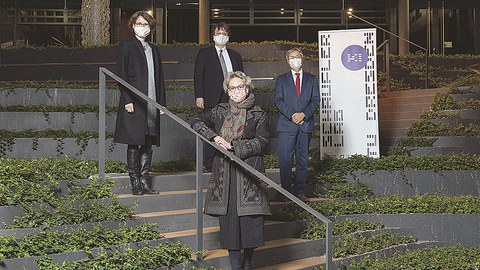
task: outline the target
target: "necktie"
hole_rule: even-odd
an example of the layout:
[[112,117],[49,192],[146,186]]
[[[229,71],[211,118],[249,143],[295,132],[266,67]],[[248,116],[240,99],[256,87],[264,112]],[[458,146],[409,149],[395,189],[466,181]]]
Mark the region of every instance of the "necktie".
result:
[[225,62],[223,55],[223,50],[219,50],[219,56],[220,62],[224,77],[225,79],[227,76],[227,70]]
[[295,83],[296,89],[297,97],[300,97],[300,73],[295,73],[296,77]]

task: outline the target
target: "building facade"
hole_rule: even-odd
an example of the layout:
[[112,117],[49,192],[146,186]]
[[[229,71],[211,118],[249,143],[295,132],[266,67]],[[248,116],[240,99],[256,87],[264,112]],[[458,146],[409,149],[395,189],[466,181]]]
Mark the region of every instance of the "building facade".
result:
[[[328,1],[292,0],[110,0],[110,30],[111,44],[131,36],[131,32],[125,26],[129,16],[139,9],[150,10],[157,20],[157,28],[152,38],[157,43],[194,42],[208,42],[210,38],[209,28],[212,24],[223,21],[231,26],[233,34],[231,40],[235,42],[250,41],[267,41],[282,40],[302,42],[316,42],[318,30],[378,27],[377,37],[379,44],[388,38],[391,53],[402,53],[413,52],[424,49],[433,54],[480,54],[480,0],[334,0]],[[22,44],[39,46],[46,45],[56,45],[75,46],[81,44],[81,0],[55,0],[47,1],[25,0],[3,0],[0,5],[0,42],[3,47]],[[411,41],[414,45],[402,41],[396,35]],[[348,14],[349,9],[353,15]]]

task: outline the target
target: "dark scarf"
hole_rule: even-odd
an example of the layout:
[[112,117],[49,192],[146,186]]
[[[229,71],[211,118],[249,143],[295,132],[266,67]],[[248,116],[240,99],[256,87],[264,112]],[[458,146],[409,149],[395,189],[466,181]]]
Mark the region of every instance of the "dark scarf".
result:
[[246,119],[246,114],[247,110],[253,107],[255,99],[253,93],[249,93],[246,99],[239,103],[232,101],[234,100],[229,99],[229,105],[230,111],[225,114],[225,118],[224,122],[220,131],[220,136],[226,140],[226,141],[230,142],[241,137],[243,133]]

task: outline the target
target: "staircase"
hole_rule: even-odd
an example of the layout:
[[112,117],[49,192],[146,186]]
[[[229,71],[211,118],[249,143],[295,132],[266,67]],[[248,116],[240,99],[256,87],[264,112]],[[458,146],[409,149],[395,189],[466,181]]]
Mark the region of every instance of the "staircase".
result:
[[434,98],[437,93],[445,93],[450,89],[446,88],[439,88],[437,89],[425,89],[400,91],[384,93],[379,99],[378,105],[380,145],[380,150],[382,155],[386,154],[389,148],[395,145],[396,140],[401,137],[406,135],[407,130],[414,121],[417,121],[422,113],[429,110]]
[[[165,175],[157,174],[152,176],[152,187],[161,191],[159,195],[150,195],[136,196],[130,195],[129,178],[123,174],[110,177],[116,183],[113,189],[121,203],[134,203],[138,205],[134,219],[157,223],[159,227],[166,230],[164,234],[167,240],[180,241],[195,250],[196,233],[195,226],[196,215],[195,202],[195,173],[182,173],[173,175]],[[255,250],[253,261],[254,269],[268,270],[273,269],[285,270],[290,269],[314,269],[325,264],[325,239],[313,240],[300,239],[300,234],[305,227],[305,223],[301,221],[275,221],[275,210],[287,203],[277,202],[271,202],[272,211],[274,215],[266,220],[264,229],[265,245]],[[204,214],[204,248],[203,261],[190,265],[200,267],[214,267],[218,269],[231,269],[227,251],[220,248],[218,219]],[[413,231],[406,228],[389,228],[387,229],[362,233],[373,234],[386,231],[407,235],[413,235]],[[417,242],[406,245],[409,249],[421,247],[432,244],[432,242]],[[268,170],[267,176],[279,183],[278,170]],[[207,186],[209,174],[205,174],[203,186]],[[345,259],[334,260],[334,265],[339,266]],[[333,238],[338,240],[342,236],[337,236]],[[311,199],[316,202],[322,199]],[[273,194],[270,189],[268,194]]]

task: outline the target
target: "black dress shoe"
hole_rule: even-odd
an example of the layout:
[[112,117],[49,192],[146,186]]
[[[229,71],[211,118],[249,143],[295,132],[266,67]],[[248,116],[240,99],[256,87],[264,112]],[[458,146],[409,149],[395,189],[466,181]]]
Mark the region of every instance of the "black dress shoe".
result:
[[298,194],[297,197],[299,199],[305,203],[310,202],[310,199],[303,194]]

